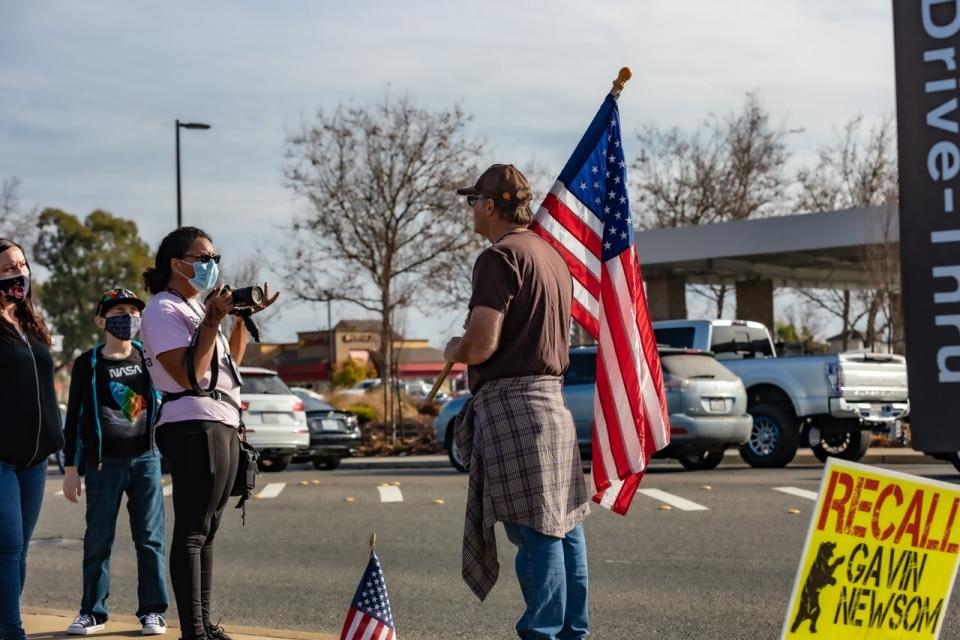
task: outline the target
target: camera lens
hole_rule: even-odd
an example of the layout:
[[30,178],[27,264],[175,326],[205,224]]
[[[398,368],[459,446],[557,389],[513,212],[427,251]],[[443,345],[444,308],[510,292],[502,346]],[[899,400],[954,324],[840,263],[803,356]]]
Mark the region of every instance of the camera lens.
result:
[[232,301],[235,307],[249,307],[258,306],[263,303],[264,293],[262,288],[258,286],[253,286],[232,290]]

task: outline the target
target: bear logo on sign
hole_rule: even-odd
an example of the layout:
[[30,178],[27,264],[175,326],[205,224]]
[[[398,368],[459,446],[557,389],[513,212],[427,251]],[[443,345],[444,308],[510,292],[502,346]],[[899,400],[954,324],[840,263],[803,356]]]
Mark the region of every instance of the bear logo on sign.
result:
[[833,576],[834,571],[845,561],[844,555],[831,562],[831,559],[836,548],[836,542],[823,542],[820,546],[808,574],[807,579],[802,591],[798,613],[791,628],[791,633],[795,633],[803,621],[810,620],[810,633],[817,633],[816,627],[821,611],[819,599],[820,591],[828,586],[835,585],[837,581]]

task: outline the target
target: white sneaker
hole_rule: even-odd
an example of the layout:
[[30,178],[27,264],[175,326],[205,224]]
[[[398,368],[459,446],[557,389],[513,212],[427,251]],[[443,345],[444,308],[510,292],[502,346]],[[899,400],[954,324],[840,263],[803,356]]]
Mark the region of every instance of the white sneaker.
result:
[[101,630],[105,628],[105,624],[97,622],[94,616],[87,614],[80,614],[75,619],[68,627],[67,632],[70,635],[87,635]]
[[140,621],[142,625],[142,635],[163,635],[166,631],[166,625],[165,620],[161,614],[155,613],[150,613],[141,617]]

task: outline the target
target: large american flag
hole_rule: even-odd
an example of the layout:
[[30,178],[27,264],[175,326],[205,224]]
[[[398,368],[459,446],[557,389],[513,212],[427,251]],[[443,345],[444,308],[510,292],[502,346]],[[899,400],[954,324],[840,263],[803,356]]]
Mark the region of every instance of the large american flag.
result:
[[652,453],[668,445],[670,431],[661,366],[647,306],[628,201],[626,163],[622,145],[620,119],[616,98],[609,94],[535,216],[531,228],[553,245],[566,260],[574,280],[572,316],[598,343],[592,458],[592,474],[595,487],[594,501],[620,514],[626,514]]
[[395,640],[394,622],[380,561],[375,552],[371,552],[371,556],[346,617],[340,638],[344,640]]

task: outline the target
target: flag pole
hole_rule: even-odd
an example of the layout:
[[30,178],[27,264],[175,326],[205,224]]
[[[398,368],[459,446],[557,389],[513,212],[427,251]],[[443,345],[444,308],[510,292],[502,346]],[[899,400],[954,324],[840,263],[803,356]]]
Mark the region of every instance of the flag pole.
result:
[[627,81],[632,78],[632,72],[629,67],[624,67],[620,69],[617,79],[613,81],[610,93],[614,98],[619,98],[622,91]]
[[376,536],[376,532],[372,533],[370,538],[369,545],[372,553],[376,545],[377,540]]

